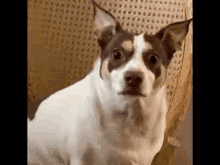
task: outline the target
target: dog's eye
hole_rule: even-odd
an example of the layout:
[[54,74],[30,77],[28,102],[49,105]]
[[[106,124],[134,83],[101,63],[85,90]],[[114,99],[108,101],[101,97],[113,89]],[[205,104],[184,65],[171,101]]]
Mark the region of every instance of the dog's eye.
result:
[[115,60],[119,60],[123,59],[123,53],[118,49],[117,49],[113,51],[113,59]]
[[158,58],[156,54],[150,54],[148,57],[149,61],[153,64],[156,64],[158,62]]

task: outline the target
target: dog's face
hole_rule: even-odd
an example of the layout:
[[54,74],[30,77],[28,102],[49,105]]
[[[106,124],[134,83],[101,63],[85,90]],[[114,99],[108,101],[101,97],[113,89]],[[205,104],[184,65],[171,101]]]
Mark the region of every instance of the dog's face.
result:
[[166,77],[166,70],[174,54],[181,46],[182,42],[187,34],[189,25],[192,19],[187,21],[180,22],[168,25],[154,35],[148,35],[147,33],[137,34],[130,33],[122,29],[118,21],[109,13],[93,2],[94,8],[94,19],[96,28],[101,34],[98,40],[101,50],[101,55],[100,78],[109,83],[109,87],[115,94],[120,95],[143,97],[149,97],[152,93],[158,89],[164,84]]

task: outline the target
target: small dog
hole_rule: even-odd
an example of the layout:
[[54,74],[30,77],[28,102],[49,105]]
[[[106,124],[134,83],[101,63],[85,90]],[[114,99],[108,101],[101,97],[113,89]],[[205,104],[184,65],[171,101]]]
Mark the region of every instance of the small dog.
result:
[[153,159],[161,148],[163,142],[166,123],[167,104],[166,95],[166,87],[165,83],[167,70],[174,53],[179,50],[183,41],[187,34],[190,23],[192,19],[171,24],[163,28],[154,35],[149,35],[145,33],[139,34],[134,34],[123,30],[118,21],[108,12],[93,1],[95,27],[101,34],[98,40],[99,45],[101,49],[101,55],[96,61],[93,70],[82,80],[66,88],[55,93],[42,102],[37,110],[34,121],[28,121],[28,163],[45,164],[98,165],[126,164],[133,165],[150,165]]

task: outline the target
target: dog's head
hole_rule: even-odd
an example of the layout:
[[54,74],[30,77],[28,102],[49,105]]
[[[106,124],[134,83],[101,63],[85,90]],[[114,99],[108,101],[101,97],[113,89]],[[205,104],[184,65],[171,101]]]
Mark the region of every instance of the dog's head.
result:
[[192,19],[171,24],[163,28],[154,35],[149,35],[145,33],[139,34],[133,34],[122,29],[119,23],[115,18],[115,17],[95,3],[93,1],[94,11],[95,28],[102,34],[98,37],[98,42],[101,49],[101,54],[100,77],[103,81],[109,82],[109,87],[115,94],[120,95],[147,97],[149,96],[163,85],[165,81],[167,68],[175,52],[180,48],[185,37],[188,31],[189,25]]

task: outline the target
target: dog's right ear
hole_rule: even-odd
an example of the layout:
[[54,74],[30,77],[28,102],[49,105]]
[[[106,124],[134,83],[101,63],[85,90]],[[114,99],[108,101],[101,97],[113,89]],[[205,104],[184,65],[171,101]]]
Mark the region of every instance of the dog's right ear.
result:
[[100,48],[104,48],[108,42],[112,37],[113,36],[121,29],[119,22],[115,19],[116,18],[107,11],[102,8],[96,3],[92,0],[94,11],[94,18],[96,31],[97,29],[101,34],[101,35],[98,40],[99,44],[102,47]]
[[166,49],[167,55],[168,55],[168,59],[171,60],[173,56],[173,55],[176,51],[181,49],[181,46],[187,34],[189,29],[189,25],[190,23],[193,19],[191,17],[191,19],[184,21],[176,22],[168,25],[163,28],[158,32],[155,35],[157,38],[161,40],[163,44]]

